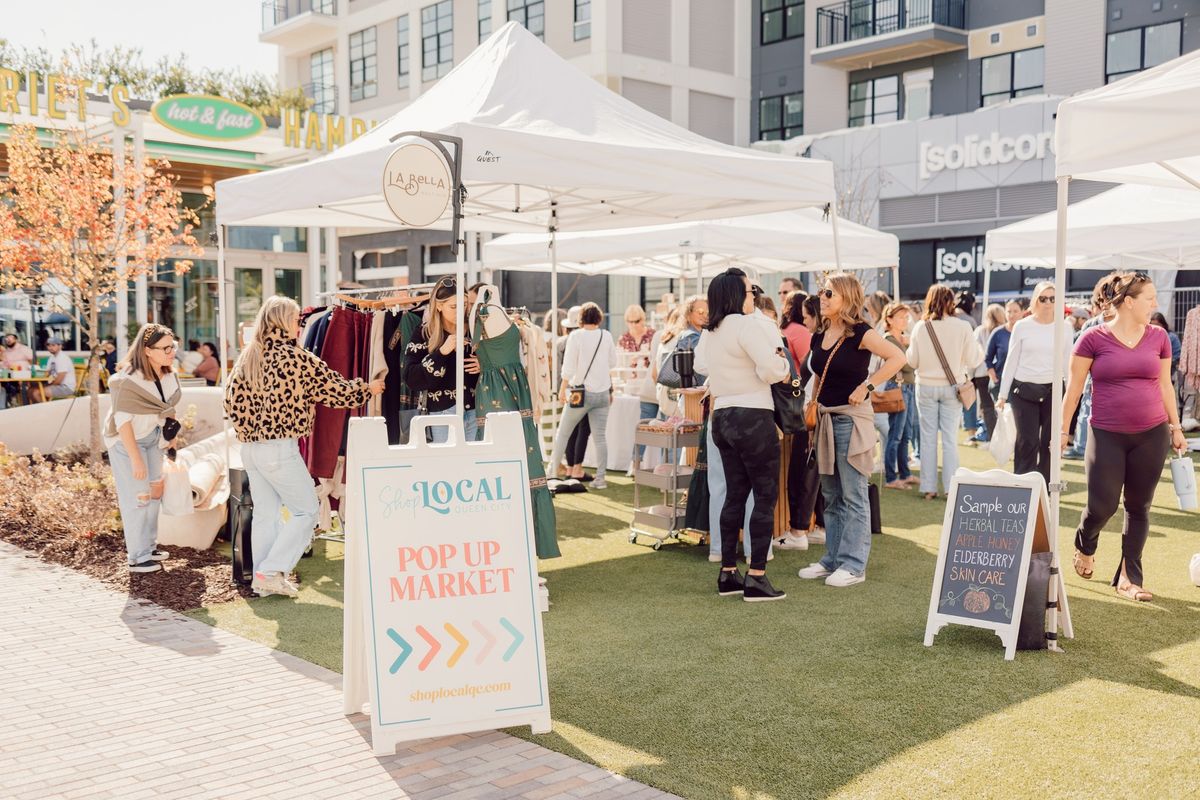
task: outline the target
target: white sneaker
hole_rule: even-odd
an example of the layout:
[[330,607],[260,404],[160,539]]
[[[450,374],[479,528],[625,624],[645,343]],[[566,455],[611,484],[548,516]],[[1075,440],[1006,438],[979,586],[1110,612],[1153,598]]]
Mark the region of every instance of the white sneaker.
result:
[[272,595],[280,595],[290,597],[295,597],[299,594],[297,587],[289,581],[283,573],[277,572],[266,573],[256,572],[252,581],[251,588],[260,598]]
[[806,534],[809,544],[826,544],[826,533],[824,528],[820,527],[816,527],[811,531]]
[[855,575],[844,568],[840,568],[826,578],[825,585],[836,587],[847,587],[865,582],[865,575]]
[[708,557],[708,561],[712,563],[720,563],[723,559],[721,555],[717,554],[710,554]]
[[775,542],[774,547],[781,550],[807,550],[809,546],[809,540],[806,534],[800,533],[798,534],[790,531],[786,533]]
[[832,574],[831,572],[818,562],[811,564],[807,567],[801,569],[798,573],[799,578],[808,580],[824,578]]

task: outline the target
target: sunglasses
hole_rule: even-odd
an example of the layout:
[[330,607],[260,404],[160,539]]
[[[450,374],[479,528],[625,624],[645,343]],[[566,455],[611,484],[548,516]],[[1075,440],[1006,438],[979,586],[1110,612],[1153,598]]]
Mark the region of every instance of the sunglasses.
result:
[[1054,303],[1057,297],[1054,296],[1038,296],[1038,302],[1044,304],[1050,303]]
[[831,289],[826,289],[817,293],[818,295],[823,297],[827,299],[833,299],[835,292]]

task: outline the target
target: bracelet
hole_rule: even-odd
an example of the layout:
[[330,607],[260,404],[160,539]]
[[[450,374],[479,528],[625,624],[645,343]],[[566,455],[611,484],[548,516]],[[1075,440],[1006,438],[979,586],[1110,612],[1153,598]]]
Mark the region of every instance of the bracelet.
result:
[[1182,431],[1182,424],[1169,424],[1168,427],[1171,432],[1177,430]]

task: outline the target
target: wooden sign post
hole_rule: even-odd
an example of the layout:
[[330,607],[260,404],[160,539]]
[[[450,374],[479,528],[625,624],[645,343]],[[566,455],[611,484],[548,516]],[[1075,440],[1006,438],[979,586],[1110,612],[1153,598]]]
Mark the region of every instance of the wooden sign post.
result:
[[[949,492],[927,620],[924,645],[931,646],[937,633],[949,623],[992,629],[1005,645],[1005,658],[1010,661],[1015,655],[1022,613],[1043,613],[1047,609],[1023,609],[1031,553],[1051,552],[1053,567],[1057,567],[1056,542],[1047,523],[1049,506],[1045,485],[1039,474],[1016,475],[1000,470],[977,473],[960,468],[953,478]],[[1051,599],[1056,593],[1067,636],[1072,634],[1062,574],[1052,568]],[[1056,628],[1058,615],[1052,615]]]
[[[344,712],[360,713],[369,700],[374,753],[392,753],[400,741],[529,724],[534,733],[549,732],[551,724],[524,434],[519,413],[489,414],[486,442],[464,442],[462,422],[456,417],[417,417],[412,424],[412,444],[389,448],[383,419],[351,419],[348,438],[346,480],[347,521],[343,672]],[[452,440],[443,444],[425,444],[426,426],[449,425]]]

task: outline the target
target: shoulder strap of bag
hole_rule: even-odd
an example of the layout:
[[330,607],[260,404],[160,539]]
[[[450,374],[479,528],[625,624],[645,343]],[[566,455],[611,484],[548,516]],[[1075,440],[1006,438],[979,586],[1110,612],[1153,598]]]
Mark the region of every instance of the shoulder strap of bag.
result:
[[600,337],[591,359],[583,377],[580,381],[581,384],[586,382],[586,379],[598,354],[598,352],[603,342],[603,330],[598,330]]
[[835,345],[829,356],[823,369],[819,380],[816,386],[813,400],[819,403],[819,399],[829,368],[834,357],[842,345],[848,337],[843,335]]
[[926,324],[926,329],[929,330],[936,353],[942,366],[949,384],[956,387],[960,382],[955,380],[933,325],[933,320],[928,320]]

